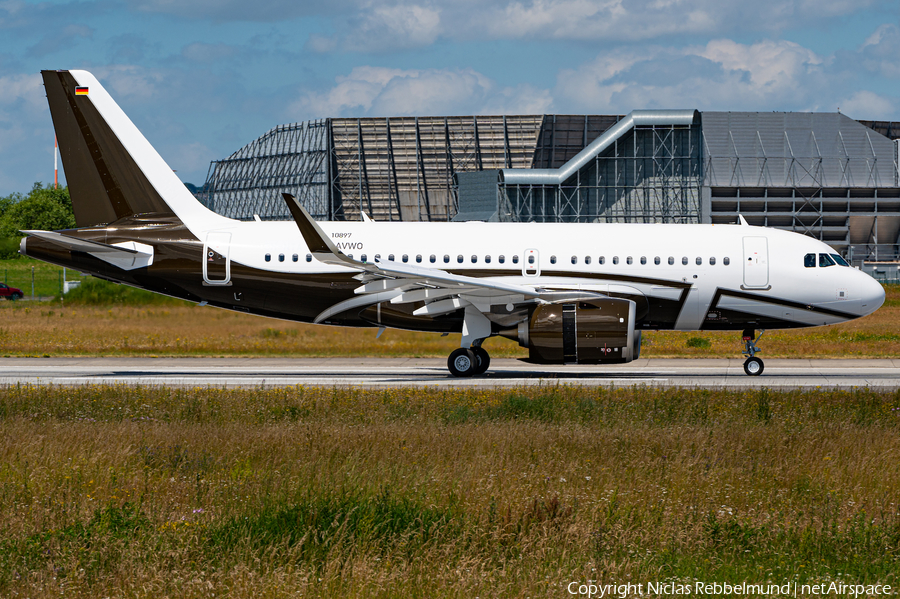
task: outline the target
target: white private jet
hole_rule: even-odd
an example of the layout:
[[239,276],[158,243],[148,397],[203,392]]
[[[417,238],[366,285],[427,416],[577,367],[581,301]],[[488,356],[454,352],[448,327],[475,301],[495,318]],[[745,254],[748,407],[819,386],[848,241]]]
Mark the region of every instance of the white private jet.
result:
[[481,342],[494,335],[512,338],[529,349],[529,361],[546,364],[628,363],[639,356],[642,330],[743,330],[746,374],[762,374],[756,330],[830,325],[870,314],[883,304],[885,290],[873,278],[851,267],[828,245],[800,234],[742,224],[735,225],[470,223],[316,222],[292,196],[284,196],[295,222],[241,222],[213,213],[198,202],[99,83],[87,71],[43,71],[43,77],[79,228],[61,231],[25,231],[20,253],[121,283],[216,307],[283,319],[326,324],[461,333],[460,348],[451,353],[447,366],[455,377],[485,373],[491,361]]

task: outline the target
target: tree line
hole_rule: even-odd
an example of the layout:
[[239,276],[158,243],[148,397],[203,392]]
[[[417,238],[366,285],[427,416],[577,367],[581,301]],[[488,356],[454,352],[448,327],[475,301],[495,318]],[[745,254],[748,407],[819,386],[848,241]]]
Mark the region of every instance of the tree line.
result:
[[76,224],[68,187],[55,188],[51,185],[45,186],[37,181],[28,194],[15,193],[0,198],[0,257],[5,259],[18,257],[19,240],[24,236],[20,231],[33,229],[54,230],[74,228]]

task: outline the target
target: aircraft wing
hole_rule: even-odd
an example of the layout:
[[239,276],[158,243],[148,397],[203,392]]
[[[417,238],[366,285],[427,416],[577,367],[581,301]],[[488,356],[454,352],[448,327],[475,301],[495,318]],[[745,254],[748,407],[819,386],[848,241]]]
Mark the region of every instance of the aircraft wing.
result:
[[357,261],[341,252],[297,200],[289,194],[282,194],[312,255],[324,263],[349,267],[361,271],[358,277],[364,283],[354,291],[360,296],[334,305],[317,316],[314,322],[321,322],[344,311],[386,301],[396,304],[425,302],[424,306],[416,310],[414,314],[435,316],[465,309],[468,315],[473,307],[480,313],[489,312],[492,305],[503,305],[537,299],[544,293],[534,287],[507,283],[493,278],[478,278],[455,274],[436,268],[428,268],[378,259],[374,263]]

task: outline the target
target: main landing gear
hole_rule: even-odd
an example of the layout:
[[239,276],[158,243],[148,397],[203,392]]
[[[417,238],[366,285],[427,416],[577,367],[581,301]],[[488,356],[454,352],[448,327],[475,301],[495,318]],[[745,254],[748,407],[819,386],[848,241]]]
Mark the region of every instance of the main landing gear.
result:
[[490,362],[490,357],[487,351],[483,349],[480,345],[473,345],[469,348],[460,348],[453,351],[448,358],[448,369],[453,376],[460,377],[465,377],[483,374],[489,368]]
[[761,351],[756,344],[765,332],[763,329],[757,337],[753,329],[745,329],[742,336],[745,347],[742,353],[748,356],[743,365],[745,373],[750,376],[757,376],[763,373],[764,367],[763,360],[754,356]]

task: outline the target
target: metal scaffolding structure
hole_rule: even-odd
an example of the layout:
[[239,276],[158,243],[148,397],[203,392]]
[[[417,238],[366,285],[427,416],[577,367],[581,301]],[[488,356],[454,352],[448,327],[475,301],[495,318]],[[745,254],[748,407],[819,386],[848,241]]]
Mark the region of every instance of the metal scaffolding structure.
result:
[[331,119],[333,143],[331,193],[341,208],[337,218],[359,220],[361,210],[376,220],[448,221],[458,212],[454,175],[458,172],[500,168],[509,165],[519,168],[531,168],[536,141],[542,120],[540,116],[475,116],[469,117],[422,117],[346,119]]
[[323,119],[279,126],[271,130],[225,159],[211,163],[202,197],[206,206],[222,215],[241,220],[251,220],[256,215],[265,220],[283,220],[292,218],[280,194],[289,193],[297,197],[315,218],[328,220],[334,217],[334,208],[329,195],[328,154],[328,122]]
[[900,232],[900,189],[898,185],[897,144],[878,132],[878,128],[900,132],[892,123],[860,123],[838,113],[704,113],[703,133],[705,174],[704,189],[708,191],[708,220],[714,223],[732,223],[739,213],[751,224],[777,227],[807,234],[828,243],[846,255],[898,258],[897,245]]
[[[502,202],[509,210],[501,215],[500,220],[551,222],[640,222],[699,223],[702,174],[700,128],[693,113],[671,113],[663,111],[645,111],[633,123],[631,116],[616,123],[619,130],[608,129],[608,140],[597,147],[597,151],[580,159],[576,155],[536,178],[527,173],[505,172],[507,177],[502,186],[506,197]],[[564,171],[575,160],[579,161],[576,166]]]

